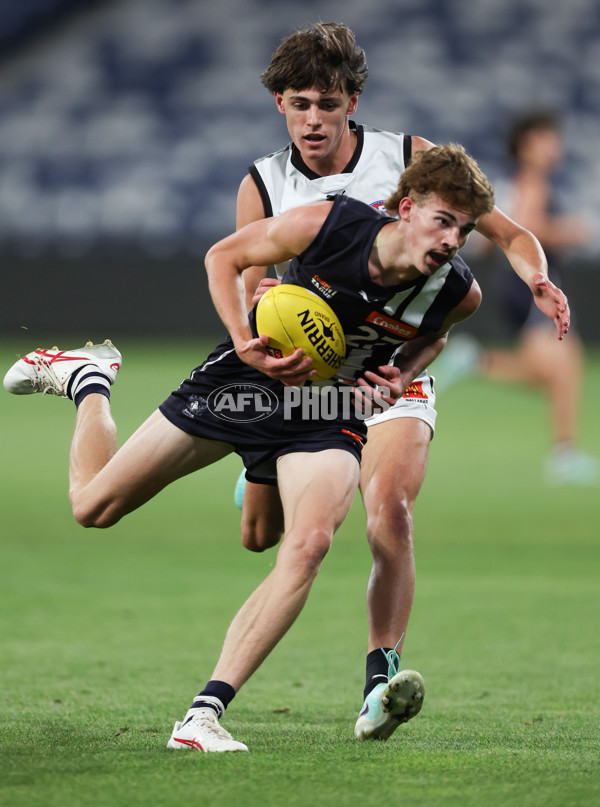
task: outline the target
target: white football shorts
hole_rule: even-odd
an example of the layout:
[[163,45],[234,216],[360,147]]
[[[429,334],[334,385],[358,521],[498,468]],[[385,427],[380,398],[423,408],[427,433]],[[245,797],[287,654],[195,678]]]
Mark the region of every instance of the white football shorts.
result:
[[388,409],[371,417],[365,421],[367,426],[377,425],[401,417],[416,418],[424,421],[429,425],[433,436],[437,414],[435,407],[436,396],[434,390],[434,378],[425,372],[420,375],[410,384],[405,393],[395,404]]

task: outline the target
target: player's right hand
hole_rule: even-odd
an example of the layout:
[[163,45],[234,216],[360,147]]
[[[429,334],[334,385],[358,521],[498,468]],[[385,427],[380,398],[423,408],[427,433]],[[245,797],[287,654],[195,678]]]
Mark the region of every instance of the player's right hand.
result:
[[541,311],[554,321],[556,327],[558,340],[562,340],[568,332],[570,325],[570,310],[567,298],[562,290],[557,287],[546,277],[541,272],[534,276],[531,287],[531,290],[534,297],[534,302]]

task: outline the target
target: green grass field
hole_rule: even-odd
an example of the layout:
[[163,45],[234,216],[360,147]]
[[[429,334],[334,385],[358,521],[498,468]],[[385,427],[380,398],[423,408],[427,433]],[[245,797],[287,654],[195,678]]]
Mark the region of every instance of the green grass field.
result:
[[[37,396],[17,398],[1,392],[1,604],[2,616],[0,805],[14,807],[210,805],[214,807],[417,805],[448,807],[580,807],[600,804],[600,541],[599,490],[545,487],[540,472],[546,448],[546,415],[540,395],[472,379],[448,391],[439,402],[438,433],[432,445],[428,475],[416,512],[417,595],[402,664],[422,671],[428,688],[423,712],[384,743],[357,743],[353,738],[353,725],[362,700],[366,633],[365,590],[370,563],[360,500],[337,535],[301,618],[231,705],[223,724],[250,747],[251,754],[208,755],[165,750],[172,726],[210,675],[229,619],[273,564],[275,554],[252,555],[241,548],[232,491],[241,465],[235,456],[178,483],[109,531],[85,531],[72,521],[66,495],[66,463],[74,413],[71,402]],[[158,354],[147,345],[120,339],[125,361],[112,401],[122,437],[126,437],[206,353],[207,345],[175,344]],[[583,430],[589,452],[600,454],[600,355],[589,355]],[[17,353],[36,345],[1,344],[2,366],[7,370]]]

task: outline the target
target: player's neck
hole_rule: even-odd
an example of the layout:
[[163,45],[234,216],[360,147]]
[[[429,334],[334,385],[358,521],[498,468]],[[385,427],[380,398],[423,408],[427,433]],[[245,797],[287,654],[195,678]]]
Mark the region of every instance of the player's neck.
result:
[[411,264],[404,247],[404,238],[401,234],[396,223],[384,226],[378,234],[373,245],[369,259],[369,273],[372,280],[383,286],[393,286],[414,280],[420,276],[420,272]]

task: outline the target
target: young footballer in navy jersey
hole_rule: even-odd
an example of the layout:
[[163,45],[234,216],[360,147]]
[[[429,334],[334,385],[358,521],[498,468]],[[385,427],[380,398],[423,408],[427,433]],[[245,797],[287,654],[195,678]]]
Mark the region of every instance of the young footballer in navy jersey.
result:
[[[404,173],[396,191],[385,203],[394,217],[381,216],[363,203],[341,196],[252,223],[214,245],[206,256],[206,264],[213,301],[230,335],[118,450],[109,397],[122,357],[110,342],[72,351],[36,350],[19,360],[7,373],[3,385],[14,394],[46,392],[71,398],[78,408],[70,454],[70,499],[75,519],[85,527],[110,527],[175,480],[236,451],[259,477],[276,467],[285,531],[273,569],[244,603],[227,631],[222,651],[210,679],[183,718],[176,722],[167,747],[217,752],[248,750],[222,727],[219,720],[236,693],[261,664],[299,616],[335,532],[346,516],[358,486],[361,452],[368,429],[354,414],[305,419],[300,411],[290,422],[277,406],[271,419],[236,422],[220,419],[210,405],[210,396],[225,384],[260,385],[269,389],[279,403],[284,401],[286,387],[311,382],[311,362],[298,350],[291,357],[275,358],[266,350],[267,336],[256,336],[246,309],[243,275],[250,267],[292,261],[288,276],[301,285],[308,285],[316,271],[337,294],[329,301],[352,338],[375,311],[409,327],[396,331],[394,364],[382,364],[373,340],[341,368],[334,390],[353,380],[358,400],[373,394],[376,386],[387,387],[386,401],[392,403],[402,395],[424,353],[445,339],[450,326],[474,313],[480,303],[480,288],[457,253],[481,217],[493,209],[493,190],[475,162],[457,145],[422,150]],[[424,683],[416,671],[395,672],[386,683],[389,694],[378,716],[370,713],[382,737],[388,736],[392,720],[404,721],[421,709]],[[382,325],[387,345],[390,332]]]

